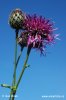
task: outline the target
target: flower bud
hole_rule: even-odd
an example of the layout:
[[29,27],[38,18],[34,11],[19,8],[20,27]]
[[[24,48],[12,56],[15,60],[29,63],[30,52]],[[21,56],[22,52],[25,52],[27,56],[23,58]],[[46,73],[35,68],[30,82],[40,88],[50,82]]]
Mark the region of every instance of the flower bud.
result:
[[13,10],[9,18],[9,22],[11,27],[15,29],[23,29],[23,23],[25,19],[25,15],[20,9],[16,9],[14,10]]

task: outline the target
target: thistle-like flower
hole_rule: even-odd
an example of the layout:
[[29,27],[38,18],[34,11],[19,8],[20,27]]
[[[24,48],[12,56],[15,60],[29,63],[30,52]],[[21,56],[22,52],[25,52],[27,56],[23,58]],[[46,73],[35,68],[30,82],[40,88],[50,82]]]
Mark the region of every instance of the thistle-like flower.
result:
[[23,23],[25,19],[25,15],[20,9],[16,9],[14,10],[13,10],[9,18],[9,22],[11,27],[15,29],[23,29]]
[[40,17],[42,16],[39,17],[35,15],[33,16],[27,15],[25,20],[24,23],[24,27],[25,31],[21,33],[20,37],[18,38],[18,42],[21,46],[25,46],[23,45],[28,46],[34,48],[35,48],[41,51],[42,54],[44,50],[44,49],[46,46],[48,44],[53,42],[55,38],[55,35],[53,33],[54,29],[53,28],[53,24],[50,20]]

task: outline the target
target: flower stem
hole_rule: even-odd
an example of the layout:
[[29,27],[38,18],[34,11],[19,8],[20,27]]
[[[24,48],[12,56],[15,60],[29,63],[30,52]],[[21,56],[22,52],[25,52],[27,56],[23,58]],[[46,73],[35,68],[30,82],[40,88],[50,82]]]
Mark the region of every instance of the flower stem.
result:
[[25,64],[24,62],[23,68],[20,75],[16,85],[16,91],[22,78],[24,72],[26,68],[27,63],[29,56],[31,49],[32,48],[28,48],[26,57]]
[[17,60],[16,65],[16,69],[18,64],[18,63],[22,54],[23,48],[25,47],[22,47]]
[[16,66],[17,54],[17,40],[18,34],[18,30],[16,30],[16,37],[15,41],[16,39],[15,44],[15,55],[14,64],[14,68],[13,81],[13,85],[17,84],[16,83]]
[[[16,84],[16,66],[17,54],[17,40],[18,34],[18,30],[16,30],[16,34],[15,41],[15,51],[14,64],[14,72],[13,77],[12,86],[15,86]],[[11,97],[13,94],[13,89],[11,89],[10,96],[9,100],[13,100],[11,98],[13,97]]]
[[23,66],[23,68],[20,75],[16,85],[15,87],[16,87],[15,91],[11,90],[10,95],[12,95],[11,99],[8,100],[14,100],[17,89],[22,78],[24,72],[27,66],[26,67],[27,63],[31,49],[32,48],[28,48],[26,58],[25,62]]

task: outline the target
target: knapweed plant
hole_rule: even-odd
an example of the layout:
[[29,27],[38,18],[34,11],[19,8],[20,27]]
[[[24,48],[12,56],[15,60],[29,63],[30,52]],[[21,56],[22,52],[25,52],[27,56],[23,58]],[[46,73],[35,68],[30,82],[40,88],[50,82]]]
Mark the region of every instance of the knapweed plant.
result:
[[[51,20],[44,18],[41,16],[37,16],[36,14],[32,15],[30,15],[26,14],[19,9],[16,9],[12,11],[9,18],[9,23],[11,27],[15,30],[15,50],[14,65],[14,70],[12,84],[11,86],[6,84],[1,84],[2,87],[9,88],[10,90],[10,95],[9,100],[14,100],[15,98],[16,93],[19,85],[20,83],[25,70],[25,69],[29,67],[29,65],[27,65],[27,63],[30,53],[32,49],[36,49],[39,50],[40,54],[44,55],[45,53],[45,49],[48,44],[53,43],[54,43],[54,42],[58,35],[56,34],[54,34],[54,30],[55,30],[53,22],[51,22]],[[19,76],[18,80],[16,80],[16,75],[17,75],[16,71],[18,66],[18,62],[19,63],[22,52],[25,47],[26,47],[27,52],[25,61]],[[18,45],[19,45],[21,49],[20,50],[19,56],[17,58],[17,53]]]

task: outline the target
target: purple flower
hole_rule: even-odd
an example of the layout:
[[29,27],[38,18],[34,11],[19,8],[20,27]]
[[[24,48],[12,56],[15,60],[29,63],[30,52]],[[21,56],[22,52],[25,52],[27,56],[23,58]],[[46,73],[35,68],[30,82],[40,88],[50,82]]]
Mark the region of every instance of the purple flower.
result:
[[32,15],[34,16],[32,16],[28,15],[27,14],[26,19],[24,23],[25,27],[26,30],[31,31],[36,31],[42,33],[42,34],[48,32],[46,33],[51,33],[53,30],[53,23],[51,23],[49,19],[46,19],[41,16]]
[[48,19],[46,19],[40,16],[41,17],[39,17],[35,15],[33,16],[27,15],[25,20],[24,23],[24,33],[23,31],[18,39],[18,42],[20,38],[22,40],[18,43],[21,44],[19,45],[26,46],[38,49],[38,51],[39,49],[41,53],[43,53],[47,44],[52,43],[55,39],[55,37],[56,39],[58,35],[54,35],[53,32],[55,29],[53,27],[53,23]]

